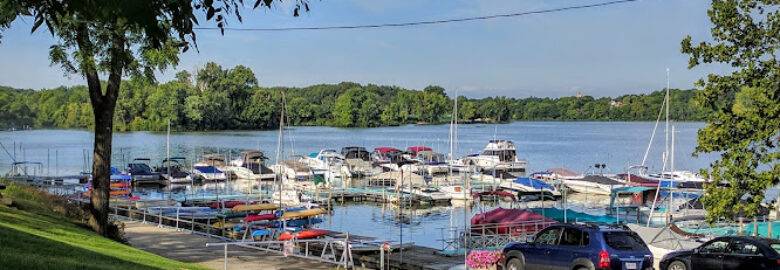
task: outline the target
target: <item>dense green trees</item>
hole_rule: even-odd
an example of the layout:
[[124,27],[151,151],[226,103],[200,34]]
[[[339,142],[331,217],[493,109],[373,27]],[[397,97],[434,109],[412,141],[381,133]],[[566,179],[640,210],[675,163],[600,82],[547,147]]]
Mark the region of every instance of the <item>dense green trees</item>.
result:
[[[349,82],[315,85],[303,88],[289,88],[285,87],[267,88],[260,87],[253,72],[244,66],[225,68],[213,63],[209,63],[194,75],[182,71],[170,82],[159,84],[142,77],[135,77],[123,82],[118,97],[115,118],[115,129],[119,131],[145,130],[164,131],[169,119],[174,130],[270,129],[278,127],[281,107],[281,91],[285,92],[287,99],[288,119],[292,125],[326,125],[342,127],[368,127],[422,123],[445,123],[450,120],[453,103],[440,86],[430,86],[421,91],[405,89],[393,86],[363,85]],[[459,123],[553,120],[569,120],[627,121],[656,119],[664,94],[662,90],[645,95],[627,95],[614,98],[594,98],[590,96],[553,98],[525,98],[491,97],[483,99],[470,99],[459,96]],[[14,127],[93,128],[92,116],[87,87],[76,86],[34,91],[0,87],[0,128]],[[672,90],[671,117],[676,120],[703,120],[707,113],[695,106],[695,90]]]

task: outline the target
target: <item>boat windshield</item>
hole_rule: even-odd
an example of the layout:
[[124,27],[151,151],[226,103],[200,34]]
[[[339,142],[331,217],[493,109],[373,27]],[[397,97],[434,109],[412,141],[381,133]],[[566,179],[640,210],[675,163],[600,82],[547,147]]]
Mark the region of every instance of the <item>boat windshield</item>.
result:
[[130,165],[129,163],[130,171],[137,172],[150,172],[151,170],[151,169],[147,164],[139,163],[131,163]]

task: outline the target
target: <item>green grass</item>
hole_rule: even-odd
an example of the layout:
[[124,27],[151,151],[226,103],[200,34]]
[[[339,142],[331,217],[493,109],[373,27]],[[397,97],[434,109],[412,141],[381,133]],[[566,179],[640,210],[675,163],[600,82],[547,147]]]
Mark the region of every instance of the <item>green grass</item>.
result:
[[14,199],[15,208],[0,205],[0,269],[206,269],[200,266],[175,261],[110,240],[99,235],[85,228],[82,223],[65,217],[52,209],[52,203],[58,203],[58,199],[31,188],[8,183],[8,189],[0,192],[7,198]]

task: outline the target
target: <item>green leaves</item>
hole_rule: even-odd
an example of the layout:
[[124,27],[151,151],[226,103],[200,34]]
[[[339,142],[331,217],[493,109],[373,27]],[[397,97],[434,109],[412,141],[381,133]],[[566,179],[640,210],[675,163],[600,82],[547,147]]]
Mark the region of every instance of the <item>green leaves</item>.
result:
[[706,63],[717,63],[728,64],[737,69],[730,74],[710,74],[705,82],[699,84],[704,87],[697,95],[696,104],[703,109],[713,113],[707,119],[708,126],[699,131],[697,152],[722,152],[721,159],[711,164],[711,169],[702,171],[717,183],[729,183],[729,187],[720,187],[714,184],[709,184],[703,202],[709,213],[708,220],[714,221],[720,218],[732,219],[738,216],[751,216],[759,214],[761,209],[774,206],[762,204],[764,190],[780,182],[780,156],[776,138],[780,132],[780,68],[774,51],[780,46],[780,2],[767,0],[761,1],[750,0],[734,1],[714,0],[708,14],[713,22],[712,35],[714,43],[704,42],[694,45],[690,36],[682,41],[681,51],[691,56],[689,63],[690,68]]

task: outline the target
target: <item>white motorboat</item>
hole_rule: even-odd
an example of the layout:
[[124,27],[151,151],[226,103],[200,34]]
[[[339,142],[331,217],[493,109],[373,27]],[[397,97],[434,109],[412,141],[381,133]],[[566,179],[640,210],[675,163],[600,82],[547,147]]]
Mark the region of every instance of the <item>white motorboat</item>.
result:
[[275,175],[273,171],[265,165],[265,162],[268,158],[260,151],[241,151],[241,158],[231,161],[229,165],[225,169],[236,175],[237,178],[242,179],[271,181],[274,179]]
[[447,163],[443,154],[434,152],[429,150],[414,151],[414,159],[418,162],[410,165],[410,166],[413,171],[420,171],[430,175],[444,174],[450,172],[450,167],[448,163]]
[[196,164],[193,168],[191,173],[191,177],[205,182],[224,181],[228,180],[226,174],[222,171],[213,166],[207,165],[203,166],[199,166]]
[[303,156],[298,160],[310,168],[315,175],[321,175],[327,181],[336,178],[342,178],[342,167],[344,163],[344,157],[335,150],[329,149],[323,149],[317,153],[312,153],[308,156]]
[[420,196],[426,200],[438,202],[442,202],[451,200],[452,198],[448,193],[440,192],[437,188],[431,187],[411,186],[413,187],[406,186],[402,186],[401,191],[405,193]]
[[374,162],[388,171],[399,171],[405,165],[415,163],[417,162],[409,159],[409,153],[404,152],[399,149],[391,147],[379,147],[374,149],[372,155]]
[[472,199],[472,197],[471,192],[462,186],[460,185],[451,185],[447,186],[443,186],[439,187],[439,190],[443,193],[448,194],[451,198],[453,200],[468,200]]
[[272,195],[272,200],[275,204],[279,204],[279,203],[287,205],[299,205],[305,203],[310,203],[314,200],[312,197],[302,193],[303,192],[292,189],[287,189],[280,191],[275,191]]
[[462,162],[463,164],[476,166],[478,170],[486,171],[493,170],[497,170],[524,175],[526,171],[527,162],[523,160],[520,160],[517,155],[515,145],[512,141],[506,140],[491,140],[484,149],[482,153],[468,156]]
[[285,160],[273,165],[273,169],[277,174],[281,175],[284,179],[292,181],[314,181],[314,175],[311,169],[302,162],[298,161]]
[[560,191],[555,187],[541,180],[531,178],[527,177],[520,177],[512,181],[503,181],[499,184],[501,188],[518,192],[520,195],[527,194],[527,195],[542,194],[555,197],[560,197],[561,195]]
[[171,184],[178,184],[191,183],[193,179],[190,174],[184,168],[182,163],[186,159],[183,157],[172,157],[163,160],[160,166],[156,168],[156,172],[157,172],[167,181]]
[[564,179],[560,180],[571,190],[578,193],[592,194],[605,195],[610,195],[613,188],[626,186],[620,182],[610,178],[604,176],[594,175],[588,175],[581,178]]
[[342,175],[348,177],[359,177],[372,176],[382,172],[381,168],[377,168],[372,165],[371,159],[371,155],[364,147],[356,146],[349,146],[341,148],[341,155],[345,158],[342,168]]

